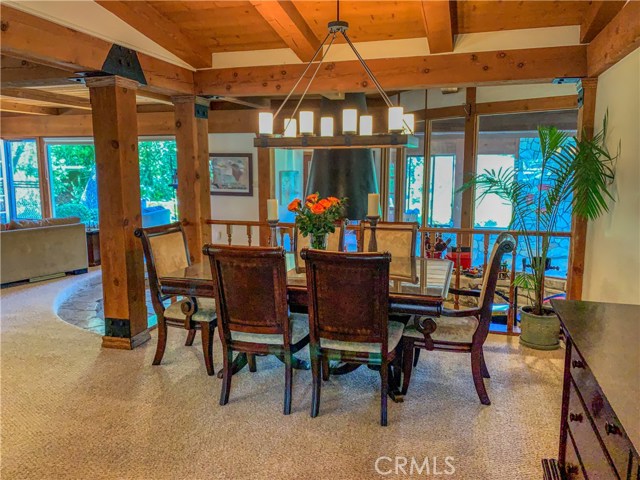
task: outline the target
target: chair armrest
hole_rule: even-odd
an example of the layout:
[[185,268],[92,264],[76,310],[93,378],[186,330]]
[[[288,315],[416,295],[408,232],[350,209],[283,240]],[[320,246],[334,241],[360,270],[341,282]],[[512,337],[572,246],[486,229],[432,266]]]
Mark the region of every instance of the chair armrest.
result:
[[471,290],[463,289],[449,288],[449,293],[457,295],[476,297],[479,298],[482,291],[478,290]]
[[458,310],[454,310],[443,308],[442,312],[442,316],[453,317],[461,317],[476,316],[480,315],[480,308],[466,309]]
[[431,335],[437,328],[437,324],[432,318],[428,317],[417,317],[414,319],[416,330],[423,334],[425,343],[425,349],[431,351],[435,349],[434,343]]

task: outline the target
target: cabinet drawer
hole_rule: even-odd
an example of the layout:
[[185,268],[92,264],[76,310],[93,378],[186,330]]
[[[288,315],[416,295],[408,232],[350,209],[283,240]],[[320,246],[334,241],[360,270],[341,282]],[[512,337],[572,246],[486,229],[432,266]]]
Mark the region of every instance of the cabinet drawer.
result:
[[609,480],[619,478],[611,466],[607,456],[601,446],[597,435],[591,423],[573,384],[571,384],[570,389],[568,417],[569,430],[573,439],[583,467],[589,480]]
[[572,350],[571,375],[586,405],[588,411],[604,444],[613,464],[621,478],[627,478],[631,454],[630,442],[624,433],[616,416],[602,393],[589,368],[574,347]]
[[569,434],[567,440],[564,473],[564,480],[586,480],[583,470],[581,466],[571,434]]

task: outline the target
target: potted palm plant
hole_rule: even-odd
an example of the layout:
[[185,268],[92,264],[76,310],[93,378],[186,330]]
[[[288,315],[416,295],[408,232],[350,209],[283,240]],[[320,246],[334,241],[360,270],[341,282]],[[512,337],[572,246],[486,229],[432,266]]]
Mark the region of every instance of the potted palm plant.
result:
[[609,210],[608,201],[614,200],[609,190],[614,177],[614,165],[617,155],[611,155],[606,146],[607,117],[605,116],[602,129],[591,138],[583,134],[581,138],[573,137],[551,126],[539,126],[538,131],[542,162],[540,173],[531,179],[522,179],[517,170],[511,168],[485,171],[472,177],[462,188],[476,188],[480,198],[493,193],[513,207],[509,229],[520,232],[519,244],[524,245],[529,261],[530,271],[517,272],[514,283],[529,295],[529,305],[521,308],[521,331],[520,342],[526,346],[538,349],[554,349],[559,347],[559,320],[550,307],[544,305],[545,272],[549,265],[550,234],[556,230],[558,221],[568,206],[572,208],[573,214],[590,221]]

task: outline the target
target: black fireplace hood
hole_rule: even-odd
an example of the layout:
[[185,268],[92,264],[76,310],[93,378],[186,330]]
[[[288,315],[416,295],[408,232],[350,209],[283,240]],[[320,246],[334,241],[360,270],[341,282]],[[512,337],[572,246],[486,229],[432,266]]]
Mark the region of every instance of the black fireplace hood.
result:
[[[378,188],[373,151],[368,148],[342,148],[340,149],[315,149],[313,153],[307,185],[306,195],[317,192],[322,196],[347,197],[346,215],[349,220],[361,220],[365,218],[367,211],[367,197],[369,193],[378,193]],[[345,100],[331,100],[322,98],[320,115],[333,117],[336,132],[342,132],[342,108],[356,108],[360,115],[367,112],[366,99],[364,92],[363,93],[345,94]]]

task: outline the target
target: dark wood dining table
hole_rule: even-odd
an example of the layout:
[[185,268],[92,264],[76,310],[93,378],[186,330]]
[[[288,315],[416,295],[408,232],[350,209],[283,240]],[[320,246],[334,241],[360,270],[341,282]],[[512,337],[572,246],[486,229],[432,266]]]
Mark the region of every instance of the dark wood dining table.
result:
[[[395,257],[391,259],[390,270],[389,313],[394,314],[439,315],[449,290],[454,263],[449,260],[415,257]],[[175,271],[159,278],[162,293],[166,295],[193,297],[214,297],[214,290],[209,262],[203,261]],[[307,307],[307,284],[305,271],[297,262],[296,254],[286,253],[287,273],[287,286],[290,306]]]
[[[448,293],[454,264],[450,260],[415,257],[393,257],[390,264],[389,313],[414,315],[439,316]],[[203,261],[175,271],[159,278],[161,292],[166,295],[192,297],[214,297],[214,289],[209,261]],[[287,252],[285,260],[287,267],[287,287],[290,307],[307,307],[307,290],[306,273],[297,254]],[[247,362],[246,355],[240,353],[234,360],[234,373],[244,368]],[[344,365],[332,368],[332,374],[346,373],[354,369]],[[294,359],[294,368],[309,369],[308,362],[300,359]]]

